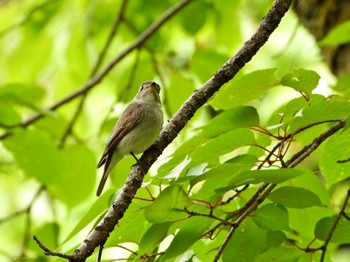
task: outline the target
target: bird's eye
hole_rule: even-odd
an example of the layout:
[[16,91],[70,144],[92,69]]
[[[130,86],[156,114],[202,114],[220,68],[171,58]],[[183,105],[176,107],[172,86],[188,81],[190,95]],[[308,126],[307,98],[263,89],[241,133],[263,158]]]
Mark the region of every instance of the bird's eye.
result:
[[141,92],[143,90],[145,86],[143,85],[141,85],[140,90]]

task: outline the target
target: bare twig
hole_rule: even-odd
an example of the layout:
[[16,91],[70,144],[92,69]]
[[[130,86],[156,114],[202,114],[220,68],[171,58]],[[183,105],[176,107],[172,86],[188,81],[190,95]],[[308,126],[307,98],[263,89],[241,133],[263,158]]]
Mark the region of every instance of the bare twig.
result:
[[45,255],[50,256],[55,256],[63,258],[69,259],[69,260],[73,258],[73,256],[72,255],[68,255],[57,252],[52,251],[43,244],[41,242],[34,234],[33,238],[38,245],[44,252]]
[[[48,110],[55,110],[65,104],[71,101],[87,92],[102,81],[107,74],[113,69],[115,65],[121,61],[125,56],[135,49],[138,48],[152,36],[160,27],[177,13],[183,8],[194,0],[183,0],[165,12],[163,16],[159,20],[153,24],[146,30],[126,49],[122,52],[109,63],[105,67],[102,71],[92,78],[84,85],[82,86],[76,91],[67,96],[49,107],[48,106]],[[19,127],[26,127],[30,125],[40,119],[44,117],[44,113],[39,113],[34,116],[20,123],[21,124],[11,126],[11,128]],[[0,140],[4,139],[12,134],[10,130],[0,136]]]

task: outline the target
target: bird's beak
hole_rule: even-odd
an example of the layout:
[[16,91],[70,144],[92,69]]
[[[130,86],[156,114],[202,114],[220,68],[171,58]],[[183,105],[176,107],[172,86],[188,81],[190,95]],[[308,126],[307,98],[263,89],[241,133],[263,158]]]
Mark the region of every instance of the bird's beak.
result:
[[155,82],[151,82],[148,87],[153,89],[159,93],[160,91],[160,86]]

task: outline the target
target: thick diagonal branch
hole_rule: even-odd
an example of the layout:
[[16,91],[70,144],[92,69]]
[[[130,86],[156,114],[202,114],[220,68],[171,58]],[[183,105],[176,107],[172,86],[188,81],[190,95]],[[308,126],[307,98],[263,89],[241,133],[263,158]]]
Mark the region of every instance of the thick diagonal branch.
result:
[[237,73],[257,52],[267,41],[269,37],[277,27],[284,15],[288,10],[292,0],[276,0],[271,8],[261,23],[256,32],[231,59],[230,59],[200,88],[193,93],[170,120],[168,124],[163,129],[159,138],[153,146],[143,154],[138,164],[134,166],[128,177],[126,182],[119,195],[95,229],[90,233],[74,253],[74,258],[70,261],[85,261],[78,258],[83,258],[89,255],[96,247],[105,243],[110,233],[124,214],[131,202],[142,182],[144,176],[150,167],[156,160],[167,146],[175,139],[177,135],[200,107],[204,105],[220,87],[233,78]]

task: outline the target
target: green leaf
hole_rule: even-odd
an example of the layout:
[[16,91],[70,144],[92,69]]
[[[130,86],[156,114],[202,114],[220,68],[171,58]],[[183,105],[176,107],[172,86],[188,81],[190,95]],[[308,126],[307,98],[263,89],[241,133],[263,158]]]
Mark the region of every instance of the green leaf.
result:
[[167,101],[170,111],[170,113],[175,113],[186,100],[192,93],[194,89],[194,84],[193,80],[192,80],[187,77],[187,78],[181,74],[177,73],[172,76],[170,84],[167,87],[167,96],[172,97],[176,97],[176,99],[169,99],[169,101]]
[[239,107],[233,108],[223,112],[214,118],[202,128],[203,130],[203,135],[208,138],[212,138],[227,132],[238,128],[242,128],[246,127],[246,128],[259,125],[259,116],[256,109],[250,106]]
[[179,15],[182,27],[192,36],[196,34],[205,24],[208,16],[207,14],[211,7],[206,1],[196,1],[183,10]]
[[315,175],[314,171],[304,167],[298,167],[298,169],[304,170],[304,174],[295,178],[294,179],[287,182],[286,184],[296,187],[300,187],[305,188],[315,194],[320,200],[322,204],[322,207],[327,206],[329,207],[331,204],[330,195],[325,185],[324,181],[317,176]]
[[[350,243],[350,221],[346,219],[343,217],[341,217],[338,224],[333,232],[330,242],[335,243],[341,244],[344,243]],[[336,219],[336,215],[332,217],[327,217],[323,218],[317,222],[315,229],[315,236],[319,239],[325,241],[331,232],[331,231]]]
[[67,206],[73,207],[75,205],[80,203],[85,200],[87,195],[89,195],[94,188],[96,173],[96,159],[94,153],[85,145],[68,145],[70,146],[65,146],[63,150],[61,151],[64,157],[64,162],[61,163],[62,168],[66,168],[64,173],[64,177],[56,181],[56,183],[50,187],[50,191],[52,192],[67,204]]
[[164,176],[168,178],[174,177],[178,178],[182,174],[190,168],[205,163],[214,165],[219,163],[220,156],[233,151],[238,148],[255,144],[255,139],[253,134],[250,130],[242,129],[236,129],[216,137],[213,139],[205,139],[201,133],[189,140],[184,144],[174,153],[174,157],[162,166],[159,170],[159,176],[162,177]]
[[156,224],[179,220],[188,216],[183,211],[183,209],[186,204],[188,200],[188,196],[182,188],[181,186],[177,185],[171,185],[161,192],[159,196],[155,200],[152,204],[145,209],[145,219],[152,223]]
[[[309,97],[309,101],[307,101],[304,97],[300,97],[290,100],[283,111],[283,123],[287,123],[291,120],[296,117],[297,114],[312,104],[322,101],[326,98],[318,94],[313,94]],[[278,121],[280,121],[280,117],[279,116]]]
[[350,75],[342,75],[344,76],[340,76],[337,80],[337,81],[336,85],[332,88],[338,92],[340,92],[347,95],[347,97],[349,96],[350,84]]
[[304,254],[304,251],[301,250],[297,248],[295,248],[290,245],[288,246],[284,246],[274,247],[269,249],[265,252],[261,254],[256,258],[255,262],[265,262],[269,261],[288,262],[297,261],[297,260],[300,256]]
[[136,202],[130,205],[124,215],[122,220],[118,224],[117,230],[113,230],[110,235],[105,245],[109,247],[114,247],[116,244],[121,243],[130,242],[139,243],[141,239],[142,235],[146,228],[149,223],[145,219],[143,209],[144,207],[142,202]]
[[38,101],[42,99],[45,93],[44,89],[38,86],[18,83],[11,83],[0,87],[0,98],[3,99],[3,98],[7,100],[7,101],[11,101],[15,103],[24,105],[33,104]]
[[202,217],[191,217],[184,223],[182,227],[179,228],[179,232],[175,236],[170,245],[167,249],[164,256],[161,257],[160,261],[164,261],[164,260],[178,256],[185,252],[189,248],[197,241],[201,238],[204,233],[208,230],[212,222],[212,220],[208,218]]
[[197,134],[185,142],[176,150],[171,159],[160,167],[158,171],[158,177],[163,177],[169,175],[170,172],[176,168],[176,166],[181,165],[181,163],[185,163],[192,160],[189,156],[190,154],[206,142],[209,141],[201,134]]
[[[206,199],[209,201],[217,201],[218,198],[222,197],[223,191],[227,191],[232,189],[232,187],[227,188],[227,186],[234,176],[244,171],[248,171],[256,164],[257,158],[251,155],[240,155],[229,161],[223,164],[211,169],[207,172],[202,175],[195,178],[190,181],[191,188],[201,181],[203,181],[203,185],[201,185],[200,190],[193,195],[194,198],[199,199]],[[224,187],[224,190],[219,189]]]
[[87,226],[94,220],[104,212],[106,211],[108,207],[107,203],[109,198],[111,194],[115,190],[109,190],[105,192],[104,192],[100,197],[96,199],[84,216],[81,218],[73,229],[65,239],[62,244],[66,243],[69,240],[82,230],[84,228]]
[[332,185],[349,177],[350,173],[350,162],[338,163],[337,161],[341,160],[345,160],[350,158],[350,130],[343,131],[345,132],[335,134],[326,141],[320,156],[320,168],[323,175],[325,179],[327,187],[330,188]]
[[291,87],[297,91],[301,93],[309,100],[313,90],[317,87],[320,77],[315,71],[302,69],[297,69],[281,78],[281,84],[285,86]]
[[287,236],[286,235],[283,231],[268,231],[267,234],[267,246],[270,247],[278,247],[280,246],[288,240]]
[[321,200],[319,198],[316,194],[306,189],[298,187],[286,186],[285,187],[281,187],[275,190],[269,194],[268,199],[276,203],[286,207],[293,208],[306,208],[314,206],[322,206]]
[[206,163],[213,164],[218,163],[219,157],[236,149],[241,147],[255,144],[255,139],[253,134],[250,130],[244,129],[236,129],[219,136],[211,140],[206,144],[194,151],[190,156],[193,160],[193,162],[197,163],[201,163],[205,162]]
[[[35,228],[34,234],[43,244],[44,242],[46,246],[51,249],[56,249],[58,244],[59,226],[57,223],[46,223],[40,227],[36,229]],[[41,250],[36,244],[34,241],[29,241],[30,247],[31,248]]]
[[266,232],[258,227],[251,219],[248,219],[243,222],[235,232],[235,233],[228,243],[222,254],[222,261],[232,261],[233,257],[235,262],[240,262],[255,261],[255,259],[260,252],[266,248]]
[[140,242],[139,247],[139,251],[137,252],[141,255],[154,252],[155,250],[164,239],[167,235],[169,228],[173,223],[169,223],[155,224],[150,227],[143,235]]
[[5,125],[9,126],[18,124],[21,120],[21,116],[20,115],[12,104],[7,101],[2,101],[4,100],[0,99],[0,127],[1,125]]
[[233,79],[218,92],[210,103],[214,107],[217,109],[227,109],[241,105],[258,98],[265,92],[269,89],[278,85],[280,82],[275,76],[276,69],[266,69],[252,72],[242,77]]
[[185,169],[191,162],[191,159],[186,156],[184,160],[179,164],[172,169],[167,176],[166,176],[163,178],[170,179],[175,179],[175,180],[179,178],[181,174]]
[[318,122],[333,120],[339,120],[345,118],[350,115],[350,103],[344,101],[330,100],[326,100],[313,104],[306,108],[302,111],[301,115],[292,120],[290,126],[292,133],[302,128]]
[[64,156],[61,151],[59,151],[54,143],[49,138],[46,134],[37,130],[17,130],[14,134],[4,141],[5,147],[10,151],[11,151],[18,165],[27,175],[35,178],[42,183],[48,185],[58,183],[64,179],[69,180],[65,174],[66,169],[65,164]]
[[280,205],[272,204],[267,204],[257,209],[254,213],[253,219],[256,224],[261,228],[267,230],[273,231],[284,230],[288,230],[289,228],[289,219],[288,212],[286,208]]
[[247,184],[257,184],[262,182],[269,183],[278,184],[303,174],[303,171],[296,169],[282,168],[284,169],[272,170],[254,170],[248,171],[241,173],[234,177],[233,178],[230,182],[231,187],[236,187],[241,186]]
[[346,21],[344,22],[339,24],[330,30],[326,36],[319,42],[320,46],[334,45],[338,45],[348,43],[350,40],[350,21]]
[[255,156],[249,155],[240,155],[224,163],[213,168],[206,172],[202,175],[195,178],[191,180],[191,185],[194,185],[199,182],[205,180],[206,182],[211,179],[219,180],[216,183],[216,187],[218,187],[226,185],[228,181],[230,181],[232,177],[249,170],[253,167],[258,160]]
[[[190,64],[193,71],[200,79],[203,83],[205,82],[215,73],[217,69],[229,59],[229,57],[221,54],[216,50],[200,49],[196,49],[196,50],[193,56]],[[210,61],[210,63],[207,62]]]

